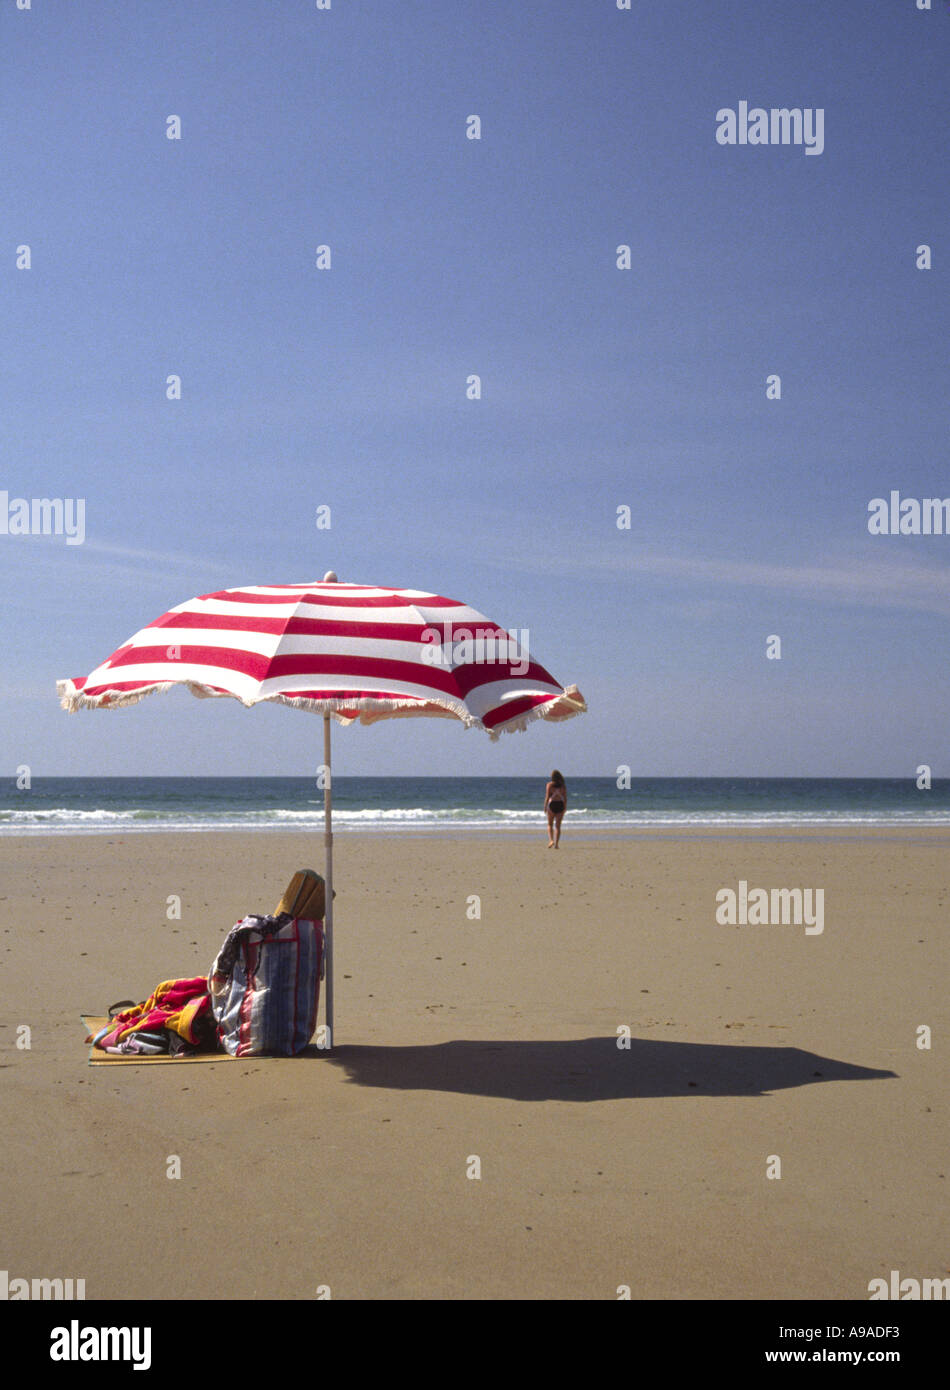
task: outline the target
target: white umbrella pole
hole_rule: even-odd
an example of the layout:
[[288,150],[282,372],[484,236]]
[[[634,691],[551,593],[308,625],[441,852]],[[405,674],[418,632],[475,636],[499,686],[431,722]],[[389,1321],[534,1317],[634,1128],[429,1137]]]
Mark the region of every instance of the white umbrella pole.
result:
[[325,911],[325,1018],[327,1030],[327,1048],[332,1049],[334,1039],[333,1034],[333,932],[332,928],[333,906],[332,841],[332,808],[330,714],[324,714],[324,761],[325,873],[326,902]]

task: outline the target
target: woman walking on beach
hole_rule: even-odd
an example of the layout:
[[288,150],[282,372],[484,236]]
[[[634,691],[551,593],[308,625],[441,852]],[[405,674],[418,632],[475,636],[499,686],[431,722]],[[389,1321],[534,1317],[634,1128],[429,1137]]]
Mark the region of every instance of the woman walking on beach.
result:
[[549,837],[548,847],[559,848],[562,819],[567,806],[567,794],[565,781],[560,771],[555,769],[552,773],[550,781],[546,784],[545,803],[545,810],[547,814]]

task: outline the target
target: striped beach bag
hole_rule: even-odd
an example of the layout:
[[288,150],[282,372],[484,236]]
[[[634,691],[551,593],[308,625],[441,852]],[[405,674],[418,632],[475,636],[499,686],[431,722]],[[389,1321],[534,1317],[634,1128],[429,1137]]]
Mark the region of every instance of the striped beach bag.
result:
[[275,916],[246,916],[231,929],[207,977],[212,1011],[217,1024],[219,1041],[227,1052],[238,1057],[265,1054],[290,1056],[306,1048],[316,1030],[320,983],[323,971],[324,937],[322,922],[281,913]]

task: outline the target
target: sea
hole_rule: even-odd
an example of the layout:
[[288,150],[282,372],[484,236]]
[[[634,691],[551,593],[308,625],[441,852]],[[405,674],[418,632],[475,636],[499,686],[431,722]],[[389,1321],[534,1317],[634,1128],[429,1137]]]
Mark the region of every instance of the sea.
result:
[[[631,778],[629,787],[611,776],[568,778],[569,805],[564,828],[610,831],[807,827],[926,827],[950,825],[950,779],[935,780],[929,790],[918,789],[914,776],[900,779],[730,778]],[[18,789],[12,777],[0,785],[0,836],[261,830],[323,831],[323,792],[312,777],[34,777],[29,788]],[[341,776],[332,780],[334,834],[361,832],[514,831],[543,829],[544,777]]]

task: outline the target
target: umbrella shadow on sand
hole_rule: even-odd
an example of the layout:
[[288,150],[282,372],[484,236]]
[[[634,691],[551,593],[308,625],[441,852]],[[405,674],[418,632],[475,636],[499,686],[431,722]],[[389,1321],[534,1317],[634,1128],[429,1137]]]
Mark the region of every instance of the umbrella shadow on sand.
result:
[[616,1037],[548,1041],[458,1041],[418,1046],[341,1046],[323,1058],[343,1068],[350,1083],[382,1089],[441,1091],[527,1101],[555,1100],[582,1102],[672,1096],[763,1096],[777,1090],[829,1081],[847,1081],[895,1078],[897,1073],[848,1063],[795,1048],[698,1043],[631,1038],[629,1050],[618,1049]]

